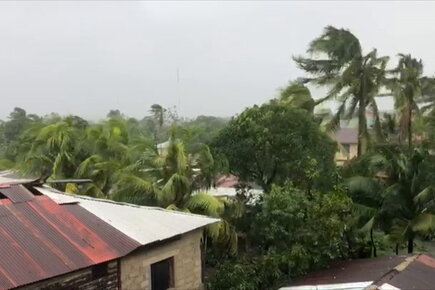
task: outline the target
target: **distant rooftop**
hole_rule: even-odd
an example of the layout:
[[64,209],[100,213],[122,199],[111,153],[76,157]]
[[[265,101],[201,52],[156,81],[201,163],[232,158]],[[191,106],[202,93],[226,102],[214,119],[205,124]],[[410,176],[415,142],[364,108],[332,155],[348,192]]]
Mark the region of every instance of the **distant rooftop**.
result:
[[358,142],[358,130],[353,128],[340,128],[342,129],[338,129],[335,133],[335,138],[338,143],[343,144],[357,144]]
[[435,259],[429,255],[423,254],[419,254],[411,256],[392,256],[368,259],[362,259],[347,261],[343,261],[332,264],[330,268],[311,272],[288,287],[281,288],[281,290],[309,290],[322,289],[326,290],[339,289],[367,289],[371,290],[382,289],[434,289],[435,281]]

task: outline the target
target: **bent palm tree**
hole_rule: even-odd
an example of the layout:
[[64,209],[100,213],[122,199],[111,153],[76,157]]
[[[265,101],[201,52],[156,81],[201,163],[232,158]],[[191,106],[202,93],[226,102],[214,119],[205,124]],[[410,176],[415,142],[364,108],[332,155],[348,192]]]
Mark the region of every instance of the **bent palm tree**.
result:
[[422,61],[411,57],[410,55],[399,54],[399,62],[397,67],[391,72],[396,76],[389,81],[389,86],[392,92],[395,102],[395,108],[398,115],[400,127],[399,141],[402,142],[407,137],[408,148],[412,148],[413,128],[412,123],[413,115],[418,115],[420,112],[417,102],[427,100],[435,96],[435,92],[430,89],[430,84],[434,82],[428,78],[423,76],[423,65]]
[[[327,26],[322,35],[311,42],[308,52],[318,57],[312,58],[294,57],[295,61],[301,69],[312,75],[312,78],[305,79],[318,85],[325,85],[331,88],[325,97],[317,101],[317,103],[332,99],[337,100],[340,104],[337,112],[329,124],[330,129],[334,129],[339,126],[339,122],[342,118],[347,119],[357,114],[358,119],[358,155],[361,155],[366,149],[369,137],[367,127],[367,122],[365,113],[367,107],[370,107],[374,115],[375,129],[378,138],[382,137],[377,105],[375,98],[384,83],[385,75],[385,68],[389,57],[378,57],[375,49],[364,56],[359,40],[352,33],[344,29],[338,29],[331,26]],[[322,58],[325,54],[327,58]]]

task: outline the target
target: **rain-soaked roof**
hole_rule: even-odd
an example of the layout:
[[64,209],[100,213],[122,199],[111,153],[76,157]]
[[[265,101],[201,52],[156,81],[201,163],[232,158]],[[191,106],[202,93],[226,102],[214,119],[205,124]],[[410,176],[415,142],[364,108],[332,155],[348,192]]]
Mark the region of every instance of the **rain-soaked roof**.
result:
[[65,204],[75,202],[80,206],[92,213],[136,241],[143,245],[171,238],[197,229],[218,221],[220,220],[199,215],[167,210],[156,207],[139,206],[125,203],[114,202],[109,200],[99,199],[82,196],[65,194],[48,187],[37,187],[37,190],[51,198],[59,204]]
[[305,276],[297,280],[290,286],[281,288],[280,290],[326,290],[349,289],[387,290],[430,289],[434,289],[435,281],[435,259],[427,254],[418,254],[409,256],[387,256],[378,258],[366,259],[359,259],[348,261],[343,261],[332,264],[329,269],[314,271]]
[[168,239],[202,227],[219,220],[203,216],[166,210],[160,208],[139,206],[123,203],[117,203],[106,200],[67,194],[55,190],[47,186],[34,187],[30,182],[34,179],[19,179],[8,173],[0,172],[0,289],[6,289],[29,284],[124,256],[141,246]]
[[0,189],[0,288],[5,289],[20,286],[121,257],[127,254],[138,247],[139,243],[111,226],[76,204],[65,206],[59,205],[45,195],[35,195],[23,186],[18,184],[7,186],[3,185]]

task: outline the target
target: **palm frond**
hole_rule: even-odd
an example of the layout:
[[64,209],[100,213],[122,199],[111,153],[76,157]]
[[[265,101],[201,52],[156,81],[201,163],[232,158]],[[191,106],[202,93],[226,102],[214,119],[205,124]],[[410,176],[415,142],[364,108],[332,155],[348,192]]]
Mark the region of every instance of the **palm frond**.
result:
[[220,199],[207,193],[201,192],[195,194],[190,197],[186,203],[186,207],[190,209],[191,211],[200,212],[207,215],[214,217],[220,217],[223,212],[225,207],[224,202]]
[[422,233],[426,233],[435,229],[435,214],[423,212],[416,216],[411,222],[412,230],[416,232]]
[[413,200],[415,204],[422,205],[423,205],[429,202],[430,201],[434,201],[435,199],[435,193],[434,189],[430,186],[429,186],[425,188],[416,195]]

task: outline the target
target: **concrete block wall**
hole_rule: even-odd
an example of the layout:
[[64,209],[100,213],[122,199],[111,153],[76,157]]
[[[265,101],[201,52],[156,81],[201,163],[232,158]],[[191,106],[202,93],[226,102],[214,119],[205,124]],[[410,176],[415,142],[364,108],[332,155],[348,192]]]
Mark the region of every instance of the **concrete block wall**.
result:
[[145,248],[127,256],[121,259],[121,265],[120,272],[122,290],[151,290],[151,264],[158,262],[171,257],[174,257],[174,289],[177,290],[197,290],[202,289],[201,268],[201,249],[200,245],[202,234],[202,229],[183,235],[180,239],[164,243],[156,246],[150,249]]

